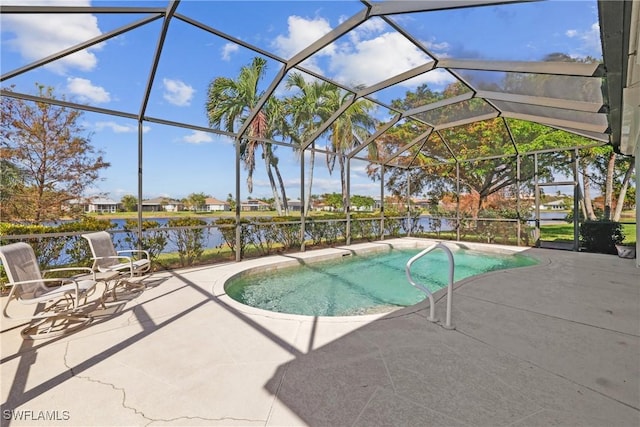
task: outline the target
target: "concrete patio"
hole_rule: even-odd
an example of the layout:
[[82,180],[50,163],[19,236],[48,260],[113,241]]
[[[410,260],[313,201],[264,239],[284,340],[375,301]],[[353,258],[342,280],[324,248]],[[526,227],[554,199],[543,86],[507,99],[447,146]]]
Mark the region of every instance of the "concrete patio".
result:
[[[345,318],[319,318],[269,313],[239,305],[220,292],[222,283],[242,266],[261,266],[278,259],[294,262],[296,257],[325,256],[342,249],[328,249],[287,256],[156,273],[148,279],[149,288],[137,297],[95,312],[96,318],[88,328],[59,339],[30,341],[21,339],[17,323],[2,319],[1,350],[2,425],[147,426],[179,425],[236,426],[374,426],[378,425],[433,426],[639,426],[640,422],[640,274],[633,261],[612,256],[529,248],[526,253],[542,261],[536,266],[490,273],[459,282],[453,295],[453,332],[427,320],[428,302],[387,314]],[[437,317],[444,319],[445,299],[436,304]],[[384,241],[394,245],[410,239]]]

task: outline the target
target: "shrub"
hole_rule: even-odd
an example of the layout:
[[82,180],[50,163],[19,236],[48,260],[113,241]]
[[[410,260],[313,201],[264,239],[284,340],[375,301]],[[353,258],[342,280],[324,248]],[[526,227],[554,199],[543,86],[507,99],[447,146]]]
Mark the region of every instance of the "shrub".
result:
[[280,217],[276,217],[272,218],[273,224],[272,228],[274,232],[273,239],[275,242],[281,244],[284,250],[286,250],[301,246],[300,225],[299,218],[282,216]]
[[620,223],[609,221],[588,221],[581,224],[580,229],[580,242],[583,249],[588,252],[611,254],[618,254],[615,245],[623,242],[624,236]]
[[124,241],[130,248],[135,249],[139,246],[143,249],[148,251],[151,259],[155,261],[168,243],[168,235],[167,230],[162,229],[160,222],[153,220],[143,220],[142,225],[142,238],[138,239],[137,226],[137,219],[127,219],[124,225],[125,234]]
[[[218,218],[215,223],[225,242],[234,253],[236,249],[236,237],[235,218]],[[242,218],[240,222],[240,231],[241,229],[240,238],[240,251],[241,257],[244,256],[245,250],[250,241],[251,228],[248,219]]]
[[198,260],[204,251],[208,234],[207,222],[202,219],[185,217],[181,218],[172,219],[168,221],[168,227],[178,227],[169,231],[169,239],[176,247],[179,257],[181,266],[191,266]]
[[326,215],[316,218],[310,217],[306,219],[305,228],[306,233],[312,241],[312,244],[317,246],[323,243],[330,246],[335,244],[339,239],[344,237],[345,220],[347,216],[343,215]]
[[6,236],[63,233],[71,234],[66,236],[43,236],[24,238],[19,240],[29,244],[33,249],[41,269],[46,269],[61,265],[71,264],[78,265],[90,265],[91,255],[87,242],[80,236],[80,232],[95,231],[101,231],[111,229],[113,225],[109,220],[102,220],[84,216],[80,221],[66,222],[55,225],[31,225],[8,223],[0,223],[0,234]]

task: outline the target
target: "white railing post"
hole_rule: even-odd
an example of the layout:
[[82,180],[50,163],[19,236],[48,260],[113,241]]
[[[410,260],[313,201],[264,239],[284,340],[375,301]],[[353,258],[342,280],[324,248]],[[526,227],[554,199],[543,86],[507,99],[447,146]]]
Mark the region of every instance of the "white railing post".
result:
[[449,270],[448,281],[447,298],[446,319],[443,327],[451,330],[456,328],[451,323],[452,302],[454,273],[454,261],[452,252],[447,246],[442,243],[438,243],[428,247],[410,259],[407,263],[405,268],[405,272],[408,280],[411,285],[419,289],[425,293],[429,299],[430,303],[430,313],[427,319],[432,322],[437,322],[435,315],[435,302],[432,294],[425,285],[417,283],[414,281],[410,270],[413,263],[417,260],[435,249],[440,248],[447,254],[449,261]]

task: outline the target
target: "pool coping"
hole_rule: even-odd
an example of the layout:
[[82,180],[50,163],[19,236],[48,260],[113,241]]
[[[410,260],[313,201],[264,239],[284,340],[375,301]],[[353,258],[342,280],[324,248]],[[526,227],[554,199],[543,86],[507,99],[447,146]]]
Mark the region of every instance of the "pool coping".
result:
[[[463,242],[413,237],[397,238],[315,250],[311,251],[267,256],[228,265],[216,278],[211,288],[212,294],[221,302],[245,314],[257,315],[284,320],[307,321],[314,318],[320,319],[324,322],[353,323],[366,323],[376,320],[391,319],[397,316],[410,314],[428,309],[430,303],[428,298],[412,306],[395,308],[391,310],[371,314],[344,316],[316,316],[275,312],[246,305],[239,302],[227,295],[225,287],[229,281],[241,275],[264,271],[273,271],[282,268],[288,268],[306,262],[319,262],[357,254],[368,254],[393,249],[422,249],[436,243],[443,243],[452,249],[458,248],[463,249],[480,250],[484,252],[504,254],[516,254],[532,249],[528,247],[521,247],[470,242]],[[457,289],[479,278],[498,273],[504,270],[497,270],[473,276],[454,282],[453,289]],[[526,268],[537,267],[550,261],[533,254],[526,254],[538,262],[534,265],[516,268]],[[446,287],[432,294],[436,303],[447,295]]]

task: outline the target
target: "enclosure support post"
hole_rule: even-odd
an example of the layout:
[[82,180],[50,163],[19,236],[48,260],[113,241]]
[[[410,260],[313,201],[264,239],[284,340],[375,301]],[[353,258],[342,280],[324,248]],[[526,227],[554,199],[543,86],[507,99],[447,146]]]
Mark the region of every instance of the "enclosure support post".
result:
[[[636,208],[636,267],[640,268],[640,226],[637,225],[640,224],[640,209]],[[636,189],[640,188],[640,147],[636,141],[635,165],[636,185]]]
[[236,139],[235,142],[235,197],[236,201],[235,212],[235,242],[236,246],[235,251],[235,258],[236,262],[241,261],[241,231],[240,212],[241,208],[240,193],[240,157],[241,159],[240,139]]
[[304,190],[305,186],[305,151],[301,149],[300,174],[300,193],[301,209],[300,213],[301,217],[300,222],[300,249],[303,253],[305,250],[305,220],[306,215],[305,192]]
[[138,120],[138,201],[137,224],[138,246],[137,250],[142,250],[142,211],[143,189],[143,125],[142,120]]
[[411,176],[409,172],[409,169],[406,170],[407,192],[407,236],[411,236],[411,198],[410,183],[411,185],[410,178]]
[[579,209],[579,189],[578,184],[579,180],[578,169],[579,152],[578,149],[575,149],[573,155],[573,171],[574,189],[573,194],[574,198],[573,209],[573,220],[574,232],[573,247],[573,251],[579,251],[579,216],[580,218]]
[[521,159],[519,154],[517,154],[516,159],[516,208],[517,214],[516,212],[517,226],[517,246],[521,246],[521,215],[520,190],[521,182],[520,184],[521,174]]
[[346,214],[346,244],[349,245],[351,244],[351,224],[350,201],[350,166],[351,158],[348,158],[346,168],[346,196],[344,209]]
[[538,171],[538,153],[534,153],[534,178],[535,200],[535,237],[534,235],[535,243],[535,247],[540,247],[540,191]]
[[383,164],[381,165],[380,190],[380,239],[383,240],[384,238],[384,183],[385,169],[385,165]]
[[461,221],[460,214],[460,165],[458,160],[456,158],[456,240],[460,242],[460,225],[461,227],[460,219]]

